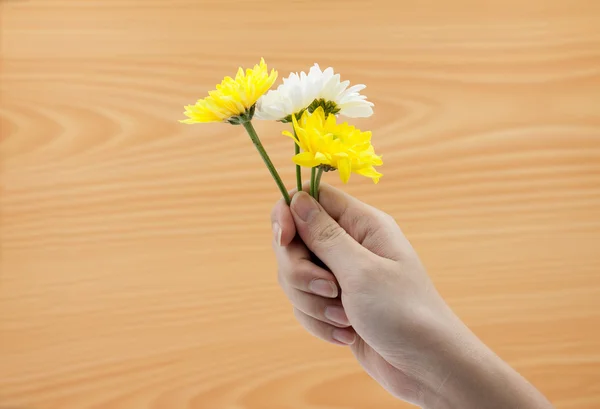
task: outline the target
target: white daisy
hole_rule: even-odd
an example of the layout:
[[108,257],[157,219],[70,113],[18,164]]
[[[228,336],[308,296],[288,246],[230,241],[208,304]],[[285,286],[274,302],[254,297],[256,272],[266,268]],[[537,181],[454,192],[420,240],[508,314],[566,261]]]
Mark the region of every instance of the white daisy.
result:
[[373,103],[366,100],[366,96],[359,94],[367,86],[360,84],[348,88],[349,81],[340,82],[340,74],[334,74],[333,68],[330,67],[322,71],[317,63],[307,73],[291,73],[276,90],[271,90],[260,98],[257,103],[255,115],[257,119],[291,122],[291,115],[301,116],[307,108],[310,112],[314,111],[318,106],[322,106],[327,114],[333,114],[356,118],[361,117],[370,117],[373,113]]

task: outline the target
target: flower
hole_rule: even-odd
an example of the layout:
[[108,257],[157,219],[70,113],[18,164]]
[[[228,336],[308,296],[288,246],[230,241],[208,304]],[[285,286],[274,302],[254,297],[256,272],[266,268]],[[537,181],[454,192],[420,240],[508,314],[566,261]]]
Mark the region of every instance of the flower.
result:
[[261,62],[252,69],[247,69],[245,73],[240,66],[235,78],[225,77],[215,90],[209,92],[209,96],[197,101],[194,105],[186,105],[184,114],[189,118],[179,121],[188,124],[214,122],[228,122],[234,124],[238,124],[251,120],[254,113],[256,102],[273,84],[277,78],[277,73],[274,69],[269,73],[265,61],[261,58]]
[[293,114],[299,119],[305,110],[312,112],[319,106],[323,107],[326,114],[337,114],[349,117],[368,117],[373,114],[372,103],[367,101],[365,96],[358,93],[367,87],[363,84],[355,85],[349,88],[349,81],[340,82],[340,74],[334,74],[333,68],[330,67],[322,71],[317,63],[307,73],[291,73],[276,90],[271,90],[260,99],[257,104],[256,118],[260,119],[290,122]]
[[340,173],[340,177],[343,182],[347,183],[352,172],[371,178],[377,184],[382,174],[375,170],[374,166],[382,165],[382,158],[375,154],[371,141],[371,132],[363,132],[347,123],[337,124],[335,115],[326,116],[324,108],[320,106],[311,114],[305,111],[299,121],[292,115],[293,126],[296,136],[288,131],[282,133],[294,139],[303,151],[292,158],[297,165],[308,167],[319,167],[327,171],[337,169]]

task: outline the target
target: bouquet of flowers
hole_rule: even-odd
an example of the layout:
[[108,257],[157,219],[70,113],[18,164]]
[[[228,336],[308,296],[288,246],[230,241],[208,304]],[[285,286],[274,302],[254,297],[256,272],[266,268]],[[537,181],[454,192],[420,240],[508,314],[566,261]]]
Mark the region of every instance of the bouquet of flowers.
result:
[[268,91],[277,79],[277,70],[269,71],[263,58],[259,64],[245,71],[240,67],[235,78],[227,77],[205,98],[185,107],[186,119],[179,122],[187,124],[222,122],[234,125],[243,125],[270,172],[287,203],[291,203],[289,193],[264,148],[252,123],[252,119],[271,120],[292,124],[292,130],[282,133],[294,140],[294,155],[292,159],[296,166],[296,180],[298,191],[302,190],[302,176],[301,167],[311,168],[310,193],[318,201],[319,184],[323,173],[338,170],[342,182],[347,183],[352,173],[363,175],[377,183],[382,175],[374,167],[382,164],[381,156],[376,155],[371,140],[371,131],[364,132],[346,122],[338,123],[338,115],[353,118],[372,116],[374,105],[359,93],[366,87],[361,84],[349,87],[349,81],[340,81],[340,74],[335,74],[332,68],[321,70],[317,63],[307,73],[291,73],[277,89]]

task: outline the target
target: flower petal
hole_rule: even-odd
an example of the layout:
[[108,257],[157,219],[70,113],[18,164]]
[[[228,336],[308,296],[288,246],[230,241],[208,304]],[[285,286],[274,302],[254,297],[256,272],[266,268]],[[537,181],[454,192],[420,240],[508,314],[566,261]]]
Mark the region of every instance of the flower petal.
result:
[[299,145],[299,140],[291,132],[287,131],[283,131],[282,134],[291,138]]
[[343,183],[347,183],[349,180],[351,172],[351,167],[350,160],[348,157],[344,157],[339,159],[338,164],[338,169],[340,176],[341,179]]
[[346,106],[342,105],[339,114],[352,118],[365,118],[369,117],[373,115],[373,110],[372,106],[365,102],[364,104],[347,104]]
[[215,90],[209,92],[209,96],[199,100],[192,106],[186,106],[186,110],[185,115],[189,117],[189,120],[183,120],[183,123],[218,122],[226,121],[230,118],[247,113],[258,100],[272,85],[277,77],[277,73],[274,69],[269,73],[263,58],[260,63],[245,71],[240,67],[237,72],[235,78],[227,76],[220,83],[216,85]]
[[[349,81],[341,81],[340,75],[335,73],[333,68],[329,67],[323,70],[315,63],[308,72],[292,73],[274,90],[268,93],[268,97],[263,100],[261,104],[257,104],[256,119],[262,119],[281,120],[291,115],[297,114],[308,108],[315,100],[322,100],[325,105],[340,108],[333,113],[351,117],[367,117],[372,115],[372,103],[366,101],[366,97],[359,92],[366,87],[361,83],[350,87]],[[263,69],[262,65],[258,68]]]
[[376,171],[374,167],[370,166],[371,167],[360,168],[362,169],[356,169],[355,172],[356,173],[361,175],[372,179],[375,184],[379,183],[379,179],[384,175]]
[[321,162],[315,158],[314,154],[313,154],[309,152],[303,152],[298,154],[293,157],[293,162],[298,165],[311,168],[317,166],[321,164]]
[[[382,175],[373,168],[382,164],[381,157],[376,154],[371,142],[371,132],[361,130],[347,123],[338,124],[335,115],[329,115],[325,120],[325,113],[322,106],[318,106],[311,115],[307,109],[300,118],[293,116],[294,129],[303,153],[294,157],[294,163],[307,167],[314,167],[318,165],[328,165],[340,171],[340,178],[344,183],[348,182],[352,172],[371,178],[376,184]],[[289,137],[294,136],[289,132],[283,133]]]
[[316,152],[314,156],[315,158],[315,160],[319,161],[320,164],[328,164],[329,161],[326,155],[320,152]]

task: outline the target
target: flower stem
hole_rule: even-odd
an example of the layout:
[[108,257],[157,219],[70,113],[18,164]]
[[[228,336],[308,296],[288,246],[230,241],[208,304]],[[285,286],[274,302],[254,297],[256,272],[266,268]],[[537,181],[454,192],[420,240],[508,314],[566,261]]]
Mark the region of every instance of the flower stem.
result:
[[320,166],[316,175],[315,181],[314,196],[315,200],[319,201],[319,190],[321,178],[324,171],[323,167],[321,166]]
[[[296,165],[296,176],[297,188],[298,192],[302,191],[302,178],[301,167],[300,165]],[[299,145],[295,142],[294,141],[295,149],[295,155],[296,155],[300,153],[300,149]],[[294,131],[294,137],[295,135],[295,129]]]
[[315,190],[316,172],[317,167],[312,167],[311,170],[310,190],[310,194],[314,199],[315,197]]
[[289,205],[291,201],[289,194],[276,169],[271,161],[258,136],[251,122],[249,121],[243,123],[243,125],[250,137],[254,145],[258,151],[268,169],[276,183],[279,189],[287,204]]

